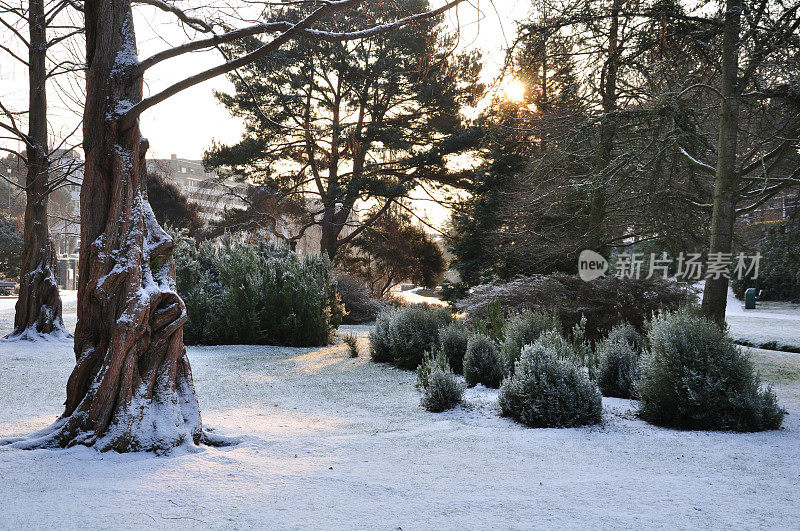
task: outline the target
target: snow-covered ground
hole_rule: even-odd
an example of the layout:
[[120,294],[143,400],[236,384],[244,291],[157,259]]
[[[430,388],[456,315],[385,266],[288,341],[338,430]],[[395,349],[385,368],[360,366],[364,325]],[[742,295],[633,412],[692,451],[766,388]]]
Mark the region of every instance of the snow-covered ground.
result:
[[[0,448],[0,528],[82,527],[315,528],[438,528],[623,527],[800,527],[800,364],[797,355],[757,351],[756,357],[790,413],[781,431],[756,434],[681,432],[652,427],[634,417],[632,401],[604,399],[604,425],[586,429],[527,429],[497,415],[495,391],[479,388],[466,392],[467,405],[440,415],[421,410],[414,374],[367,361],[367,327],[344,327],[360,336],[361,358],[349,359],[344,345],[316,349],[243,346],[188,348],[205,423],[221,434],[244,437],[239,446],[171,456],[99,454],[87,449],[25,451]],[[22,435],[47,425],[60,413],[66,379],[74,362],[70,342],[0,342],[0,437]]]
[[[77,313],[77,291],[69,291],[63,290],[60,292],[62,300],[62,312],[65,325],[70,332],[73,331],[77,320],[76,311]],[[14,330],[14,311],[17,300],[16,298],[5,298],[0,298],[0,339]]]
[[[205,424],[220,434],[243,437],[238,446],[170,456],[99,454],[87,449],[25,451],[0,448],[0,528],[85,527],[314,528],[407,528],[656,527],[800,527],[800,355],[767,351],[752,351],[760,369],[789,412],[782,431],[754,434],[682,432],[653,427],[635,418],[635,402],[604,398],[604,425],[585,429],[527,429],[497,415],[496,391],[480,388],[466,391],[466,405],[448,413],[432,414],[420,409],[414,374],[368,362],[368,326],[342,327],[360,336],[361,358],[349,359],[344,345],[316,349],[245,346],[188,348]],[[0,438],[23,435],[50,424],[62,410],[66,380],[75,361],[70,342],[0,342]],[[0,311],[0,335],[10,331],[14,304]],[[65,321],[71,329],[75,322],[75,302],[65,302]]]
[[774,302],[768,301],[758,302],[756,310],[745,310],[743,301],[736,299],[732,290],[729,290],[726,317],[732,337],[739,341],[743,341],[756,345],[762,345],[771,342],[780,348],[788,348],[800,351],[800,305],[784,302]]

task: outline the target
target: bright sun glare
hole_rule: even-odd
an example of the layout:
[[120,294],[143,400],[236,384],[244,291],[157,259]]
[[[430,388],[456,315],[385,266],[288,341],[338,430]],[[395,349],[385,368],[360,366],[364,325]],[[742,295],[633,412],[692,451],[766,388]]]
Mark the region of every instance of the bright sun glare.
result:
[[523,83],[515,78],[508,81],[505,85],[504,89],[504,94],[506,99],[511,102],[520,102],[523,100],[525,93],[525,87]]

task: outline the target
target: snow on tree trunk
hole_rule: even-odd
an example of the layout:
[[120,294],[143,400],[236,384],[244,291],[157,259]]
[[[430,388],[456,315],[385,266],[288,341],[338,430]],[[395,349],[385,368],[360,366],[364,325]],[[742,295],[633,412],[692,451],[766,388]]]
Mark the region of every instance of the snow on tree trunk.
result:
[[137,62],[130,1],[85,1],[87,52],[87,91],[84,121],[85,174],[81,194],[81,234],[78,297],[78,321],[75,333],[76,365],[68,381],[66,407],[62,416],[52,427],[14,445],[24,448],[88,445],[101,450],[166,452],[175,447],[198,445],[204,439],[199,409],[183,338],[183,326],[187,317],[184,303],[175,291],[173,241],[158,224],[146,196],[145,154],[148,142],[140,136],[138,121],[123,131],[118,114],[142,99],[142,79],[129,76],[130,66]]
[[27,148],[26,207],[25,215],[23,256],[20,277],[20,292],[16,307],[14,331],[9,337],[33,339],[42,334],[68,335],[63,326],[59,292],[55,276],[56,256],[49,230],[47,211],[49,192],[47,188],[49,177],[47,117],[46,82],[47,76],[46,55],[47,51],[46,24],[43,0],[30,1],[29,20],[30,35],[29,56],[29,144]]

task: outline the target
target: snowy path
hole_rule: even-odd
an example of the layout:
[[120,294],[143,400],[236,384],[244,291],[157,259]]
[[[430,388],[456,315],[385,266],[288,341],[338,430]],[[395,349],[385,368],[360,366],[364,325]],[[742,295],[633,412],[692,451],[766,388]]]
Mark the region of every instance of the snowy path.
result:
[[[146,455],[97,454],[85,448],[57,451],[0,450],[0,528],[42,527],[99,528],[137,527],[260,528],[401,528],[660,527],[796,527],[800,526],[800,366],[797,356],[765,352],[757,354],[790,414],[782,431],[757,434],[726,434],[679,432],[651,427],[633,417],[629,400],[605,399],[605,426],[591,429],[531,430],[496,416],[494,390],[469,390],[469,407],[438,415],[421,410],[413,374],[371,363],[366,359],[367,341],[364,327],[346,327],[360,332],[362,358],[348,359],[343,345],[319,349],[260,347],[209,347],[188,349],[206,425],[220,433],[245,437],[239,446],[163,458]],[[66,379],[74,360],[69,342],[38,344],[0,342],[0,437],[23,434],[46,425],[60,412]]]

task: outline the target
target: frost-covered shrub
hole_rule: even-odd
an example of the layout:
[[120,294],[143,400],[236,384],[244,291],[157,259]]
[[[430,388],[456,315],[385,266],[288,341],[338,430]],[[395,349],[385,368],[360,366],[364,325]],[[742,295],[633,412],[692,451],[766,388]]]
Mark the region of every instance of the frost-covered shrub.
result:
[[498,301],[506,313],[526,309],[557,313],[564,333],[571,334],[573,328],[584,316],[587,320],[585,328],[587,338],[594,341],[604,338],[615,325],[625,322],[632,324],[637,330],[643,331],[647,320],[658,310],[674,311],[682,306],[696,302],[694,294],[682,285],[671,281],[654,278],[650,279],[640,279],[605,277],[586,283],[577,276],[557,273],[550,275],[536,275],[516,278],[510,281],[498,281],[472,288],[469,295],[455,305],[457,310],[468,313],[473,321],[485,318],[491,305]]
[[615,326],[610,332],[605,341],[608,342],[613,342],[622,341],[628,343],[634,351],[641,354],[645,350],[646,344],[646,338],[639,333],[634,327],[627,323],[622,323],[622,324]]
[[769,389],[761,390],[759,379],[749,358],[740,351],[727,334],[713,322],[686,311],[660,314],[653,320],[649,332],[649,350],[643,357],[638,392],[641,403],[639,415],[651,423],[675,428],[717,430],[754,431],[777,429],[782,424],[783,412],[778,406],[774,393]]
[[415,305],[392,311],[385,311],[380,314],[376,322],[376,328],[370,335],[372,359],[378,362],[388,362],[405,369],[415,370],[422,361],[426,351],[437,352],[438,348],[439,329],[449,324],[453,318],[446,308]]
[[390,331],[391,320],[395,312],[388,310],[384,310],[377,316],[375,328],[369,333],[371,358],[374,362],[384,363],[389,363],[393,361],[393,349]]
[[506,321],[504,338],[500,347],[501,356],[509,373],[513,373],[515,363],[519,359],[522,348],[526,345],[534,343],[543,332],[555,329],[560,330],[560,325],[557,317],[553,314],[542,311],[523,310],[510,316]]
[[624,398],[636,398],[636,383],[639,373],[639,362],[640,354],[634,350],[630,343],[620,340],[602,342],[598,350],[600,362],[597,382],[604,396]]
[[440,350],[455,374],[463,374],[463,362],[466,351],[470,333],[464,324],[460,321],[455,321],[444,327],[439,330],[439,340]]
[[441,412],[454,407],[461,402],[464,388],[449,369],[436,366],[433,369],[428,378],[428,383],[424,390],[421,402],[423,407],[429,411],[434,412]]
[[448,309],[421,305],[414,305],[396,311],[390,320],[390,335],[393,353],[392,362],[398,367],[414,371],[422,361],[423,356],[426,351],[435,352],[438,348],[439,329],[448,324],[453,319]]
[[467,384],[471,387],[480,383],[487,387],[498,388],[504,376],[504,367],[495,342],[488,336],[481,334],[473,334],[469,339],[464,360],[464,374]]
[[271,344],[293,346],[317,346],[329,343],[334,329],[340,324],[343,311],[331,275],[331,266],[327,258],[315,256],[300,258],[292,251],[267,244],[249,246],[226,237],[219,241],[196,244],[193,239],[181,236],[177,240],[175,255],[177,288],[187,307],[188,321],[184,328],[184,338],[188,344]]
[[499,403],[502,414],[531,427],[575,427],[599,423],[602,418],[602,405],[600,393],[596,385],[587,378],[583,371],[570,362],[558,358],[557,352],[540,339],[534,344],[525,347],[517,364],[513,375],[505,380],[500,388]]
[[623,324],[614,327],[608,337],[600,343],[597,350],[599,357],[598,384],[604,396],[624,398],[636,398],[636,382],[639,376],[639,362],[644,346],[644,339],[633,327],[627,324]]
[[419,366],[417,368],[417,387],[424,390],[428,385],[430,375],[435,368],[449,371],[450,368],[446,358],[440,349],[436,354],[429,352],[425,352],[423,359]]

